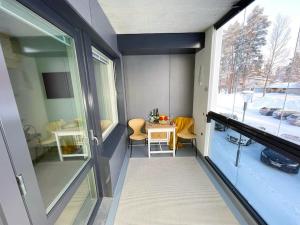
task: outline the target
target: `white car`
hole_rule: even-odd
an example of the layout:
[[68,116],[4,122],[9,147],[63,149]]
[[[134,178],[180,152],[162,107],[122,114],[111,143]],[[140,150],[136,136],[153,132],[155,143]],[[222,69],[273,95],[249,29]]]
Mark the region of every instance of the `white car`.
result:
[[[227,130],[226,139],[230,142],[235,144],[239,144],[239,141],[241,145],[246,146],[250,145],[251,144],[255,142],[251,139],[231,129],[229,129]],[[263,127],[256,127],[259,129],[264,131],[266,129]]]
[[249,138],[231,129],[228,129],[227,132],[226,139],[230,142],[235,144],[239,144],[239,140],[240,140],[240,144],[244,146],[247,146],[251,144],[252,142],[253,141]]

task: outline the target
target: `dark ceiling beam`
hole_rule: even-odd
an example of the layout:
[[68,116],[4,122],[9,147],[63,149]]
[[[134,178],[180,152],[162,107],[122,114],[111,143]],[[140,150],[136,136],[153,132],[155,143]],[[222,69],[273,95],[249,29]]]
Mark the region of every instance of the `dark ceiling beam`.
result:
[[179,54],[194,53],[200,49],[204,48],[205,33],[170,33],[132,34],[121,34],[117,35],[119,51],[124,55],[136,55],[159,54]]
[[232,18],[240,12],[250,4],[256,0],[241,0],[232,6],[231,10],[226,13],[221,19],[214,24],[214,28],[217,29],[218,29],[226,23]]

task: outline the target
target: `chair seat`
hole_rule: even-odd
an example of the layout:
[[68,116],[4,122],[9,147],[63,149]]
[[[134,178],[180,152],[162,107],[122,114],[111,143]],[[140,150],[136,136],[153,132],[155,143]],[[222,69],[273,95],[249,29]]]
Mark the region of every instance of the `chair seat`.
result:
[[137,141],[146,139],[147,138],[147,134],[142,133],[140,134],[133,134],[128,137],[132,140],[133,140]]
[[177,133],[177,136],[184,139],[196,139],[196,134],[190,133],[182,133],[184,132],[180,133],[181,132]]

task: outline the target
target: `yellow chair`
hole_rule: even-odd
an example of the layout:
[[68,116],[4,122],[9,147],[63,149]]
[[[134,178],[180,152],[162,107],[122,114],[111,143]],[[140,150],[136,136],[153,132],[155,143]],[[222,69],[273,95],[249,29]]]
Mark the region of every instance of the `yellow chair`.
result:
[[[195,141],[195,147],[196,145],[196,134],[193,133],[194,119],[191,119],[188,124],[186,124],[184,128],[180,131],[177,134],[176,150],[177,148],[178,150],[178,140],[179,138],[187,140],[190,140],[192,145],[192,148],[194,148],[194,139]],[[195,149],[196,156],[197,158],[197,149]]]
[[133,132],[129,137],[130,145],[131,147],[130,158],[132,154],[132,142],[135,141],[140,141],[144,140],[146,145],[146,142],[147,134],[146,134],[142,132],[142,128],[143,128],[145,124],[145,120],[141,118],[135,118],[137,119],[133,119],[129,120],[128,124],[130,128],[131,128]]

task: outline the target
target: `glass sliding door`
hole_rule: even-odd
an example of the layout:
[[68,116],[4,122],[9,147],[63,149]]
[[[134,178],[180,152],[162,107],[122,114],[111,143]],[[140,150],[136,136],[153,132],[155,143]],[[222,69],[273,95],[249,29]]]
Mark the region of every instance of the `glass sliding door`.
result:
[[63,211],[55,223],[55,225],[76,225],[87,224],[91,211],[92,213],[91,209],[95,206],[97,197],[95,186],[94,173],[91,169],[87,176],[80,185]]
[[[19,176],[24,175],[24,182],[28,193],[23,195],[30,212],[43,211],[46,216],[61,198],[88,163],[92,168],[90,142],[88,136],[87,120],[85,111],[85,103],[78,68],[74,38],[49,23],[20,4],[16,1],[0,0],[0,43],[9,83],[2,83],[8,91],[1,94],[10,94],[6,84],[10,84],[13,94],[13,102],[17,107],[18,112],[13,120],[17,120],[22,128],[18,129],[8,122],[10,119],[8,113],[12,109],[4,105],[5,99],[0,100],[1,109],[8,109],[3,115],[4,126],[16,131],[15,140],[21,147],[17,148],[12,142],[10,149],[13,163],[27,170]],[[85,224],[97,200],[96,188],[94,178],[94,173],[90,172],[86,177],[59,218],[56,224],[76,224],[74,221],[79,221],[77,224]],[[29,179],[27,175],[33,166],[34,179]],[[13,142],[13,138],[9,135],[14,132],[7,132],[8,141]],[[36,204],[41,200],[42,209]],[[31,188],[34,184],[38,188]],[[39,224],[44,223],[39,220]],[[80,214],[81,218],[76,217]]]

